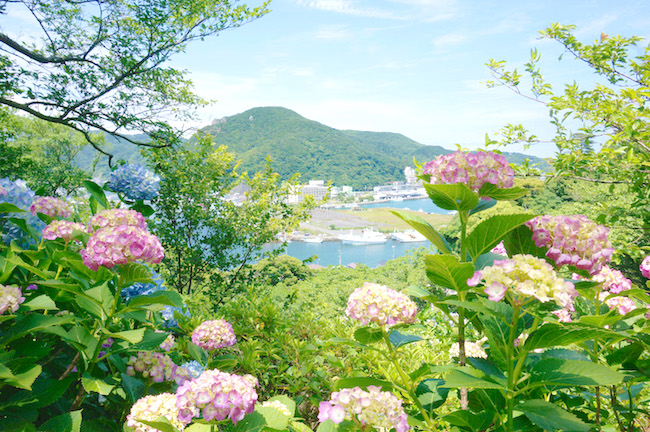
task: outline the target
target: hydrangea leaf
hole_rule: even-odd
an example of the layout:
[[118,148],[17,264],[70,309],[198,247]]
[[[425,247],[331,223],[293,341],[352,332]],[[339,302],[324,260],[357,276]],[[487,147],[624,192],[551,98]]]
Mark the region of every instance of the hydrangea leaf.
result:
[[431,200],[439,207],[446,210],[468,211],[474,208],[478,205],[479,199],[477,195],[464,184],[460,183],[456,184],[425,184],[424,187]]
[[535,216],[534,214],[507,214],[503,215],[495,215],[479,223],[467,236],[467,250],[475,261],[481,255],[488,252],[500,242],[506,234],[518,227]]
[[110,208],[108,201],[104,192],[101,187],[92,181],[84,180],[82,183],[86,189],[95,200],[106,209]]
[[290,417],[276,408],[272,407],[256,407],[255,411],[263,416],[265,420],[266,426],[268,428],[280,431],[286,430],[289,422]]
[[134,403],[141,398],[144,393],[145,388],[145,384],[137,378],[130,376],[124,373],[121,374],[122,382],[122,388],[124,389],[132,403]]
[[398,348],[405,345],[423,340],[423,338],[419,336],[415,335],[407,334],[403,333],[398,330],[392,330],[389,335],[389,340],[394,347]]
[[513,200],[520,198],[528,194],[529,190],[525,188],[520,187],[506,188],[499,188],[495,185],[491,183],[484,183],[479,191],[479,197],[488,197],[498,201]]
[[490,200],[480,200],[478,205],[469,211],[468,214],[470,216],[484,210],[486,210],[493,207],[497,204],[497,201],[493,199],[488,199]]
[[21,307],[27,307],[30,311],[37,310],[58,310],[56,304],[51,298],[44,294],[34,298],[28,302],[24,303]]
[[486,430],[493,421],[495,414],[494,412],[489,412],[485,411],[474,413],[467,410],[459,410],[443,416],[442,419],[451,425],[467,430],[475,431]]
[[3,203],[0,203],[0,214],[5,213],[22,213],[26,211],[22,209],[13,204],[5,202],[1,202]]
[[435,409],[441,406],[446,400],[446,399],[450,390],[449,388],[440,387],[446,382],[444,380],[431,378],[421,381],[418,385],[415,391],[418,400],[429,414],[432,415]]
[[51,432],[80,432],[81,428],[82,418],[81,414],[82,410],[78,410],[60,415],[52,418],[47,421],[40,426],[39,430]]
[[438,285],[458,291],[468,290],[467,280],[471,278],[475,272],[474,265],[470,263],[461,263],[457,257],[449,255],[425,255],[425,261],[426,271],[427,275],[432,282]]
[[535,386],[549,385],[565,387],[582,386],[608,386],[617,384],[622,381],[623,375],[605,365],[594,363],[590,361],[570,360],[554,358],[547,358],[541,360],[534,365],[531,370],[531,381],[530,385]]
[[374,327],[364,327],[357,329],[354,333],[354,339],[363,344],[369,344],[377,342],[382,340],[383,336],[380,328]]
[[148,420],[134,419],[141,423],[156,429],[162,432],[180,432],[175,426],[171,424],[167,418],[163,416],[159,416],[157,420],[153,421]]
[[261,430],[266,424],[265,418],[260,414],[254,411],[253,413],[246,415],[243,420],[239,422],[235,425],[229,422],[222,426],[224,431],[229,432],[257,432]]
[[494,381],[487,379],[487,375],[480,371],[467,367],[458,367],[445,376],[445,382],[441,387],[450,388],[474,388],[491,389],[506,390],[506,387]]
[[627,337],[612,330],[590,326],[573,325],[569,322],[562,325],[547,323],[536,330],[529,336],[525,343],[525,347],[530,351],[540,348],[544,348],[558,346],[566,346],[587,340],[603,338],[610,338],[612,341],[625,339]]
[[419,216],[410,212],[406,211],[392,210],[391,212],[407,223],[424,236],[442,253],[449,254],[451,250],[451,247],[445,239],[425,220]]
[[82,385],[87,392],[93,392],[98,393],[104,396],[108,395],[112,391],[115,386],[107,383],[97,378],[91,376],[87,373],[84,373],[82,380]]
[[591,430],[591,426],[583,422],[577,417],[554,404],[543,400],[536,399],[523,402],[515,406],[515,410],[522,412],[536,425],[541,428],[548,431],[562,430],[580,432],[587,432]]

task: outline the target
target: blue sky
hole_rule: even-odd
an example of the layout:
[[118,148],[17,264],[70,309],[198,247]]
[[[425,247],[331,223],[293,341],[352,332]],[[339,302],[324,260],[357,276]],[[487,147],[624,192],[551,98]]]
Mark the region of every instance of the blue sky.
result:
[[[602,33],[650,37],[650,3],[645,0],[629,1],[580,0],[556,1],[419,0],[273,0],[267,15],[242,27],[224,32],[217,37],[190,45],[185,54],[173,58],[174,65],[188,70],[199,94],[216,102],[201,112],[201,124],[260,106],[283,106],[311,119],[339,129],[398,132],[424,144],[453,148],[455,143],[470,149],[483,146],[485,134],[494,132],[507,123],[525,123],[542,138],[551,138],[545,106],[526,100],[503,88],[487,89],[483,83],[491,77],[484,64],[490,59],[507,60],[512,66],[520,66],[527,61],[531,48],[537,48],[543,56],[542,72],[557,87],[574,80],[587,84],[593,83],[594,77],[588,69],[567,55],[562,62],[557,61],[563,49],[555,42],[537,39],[538,32],[554,22],[579,26],[575,34],[584,42],[593,42]],[[531,150],[535,155],[550,156],[554,150],[552,144],[543,144]]]

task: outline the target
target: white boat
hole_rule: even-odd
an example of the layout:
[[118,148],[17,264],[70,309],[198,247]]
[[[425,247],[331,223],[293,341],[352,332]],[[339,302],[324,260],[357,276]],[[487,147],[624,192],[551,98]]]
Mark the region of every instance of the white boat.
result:
[[412,242],[423,242],[427,241],[426,237],[420,233],[414,230],[410,230],[403,232],[395,232],[390,235],[395,240],[399,242],[409,243]]
[[302,240],[303,242],[310,243],[322,243],[323,241],[322,237],[318,236],[312,236],[306,235]]
[[343,234],[338,236],[338,239],[342,241],[342,243],[347,244],[363,245],[372,244],[381,244],[387,242],[388,238],[383,234],[372,229],[365,229],[361,231],[361,234],[355,234],[351,230],[349,234]]

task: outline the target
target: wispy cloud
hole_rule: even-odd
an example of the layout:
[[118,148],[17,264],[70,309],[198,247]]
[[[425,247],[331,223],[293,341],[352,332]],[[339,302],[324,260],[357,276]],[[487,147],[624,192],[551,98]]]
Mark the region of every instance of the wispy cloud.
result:
[[457,45],[467,40],[467,35],[463,33],[455,32],[451,32],[453,33],[448,33],[435,38],[432,43],[438,48],[443,48],[447,47],[451,45]]
[[298,4],[316,9],[339,13],[345,14],[372,18],[395,19],[401,20],[406,18],[405,17],[392,11],[379,9],[374,7],[364,5],[352,0],[299,0]]
[[351,36],[351,32],[346,26],[340,25],[327,25],[319,28],[315,31],[314,36],[317,39],[334,41],[337,40],[349,40]]

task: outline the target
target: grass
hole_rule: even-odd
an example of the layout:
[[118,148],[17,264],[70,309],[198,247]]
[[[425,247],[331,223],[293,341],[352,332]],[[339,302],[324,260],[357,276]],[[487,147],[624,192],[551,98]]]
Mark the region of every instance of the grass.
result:
[[[400,230],[412,229],[409,225],[393,214],[389,208],[373,208],[359,211],[343,210],[339,213],[348,214],[371,222],[388,225],[379,229],[384,232],[393,232],[395,229]],[[454,215],[447,215],[431,214],[407,210],[401,210],[419,216],[435,227],[448,224]]]

